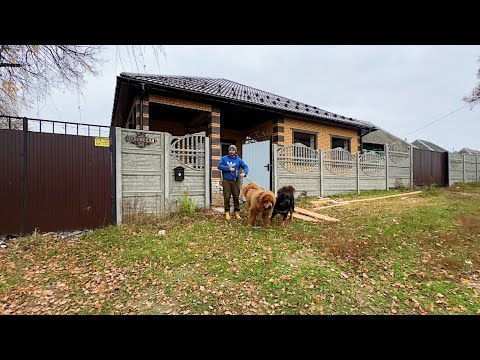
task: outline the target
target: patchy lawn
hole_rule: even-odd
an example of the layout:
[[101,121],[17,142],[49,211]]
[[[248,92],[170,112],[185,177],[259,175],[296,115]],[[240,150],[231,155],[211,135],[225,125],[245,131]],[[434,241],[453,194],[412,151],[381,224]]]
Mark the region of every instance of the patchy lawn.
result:
[[[353,204],[325,209],[321,213],[343,220],[339,223],[310,223],[297,220],[283,230],[278,216],[271,229],[247,228],[244,211],[242,220],[226,223],[221,214],[209,212],[198,212],[191,216],[144,217],[132,223],[91,232],[79,238],[64,239],[37,234],[10,242],[8,247],[0,250],[0,314],[476,314],[480,312],[480,186],[462,184],[450,189],[426,189],[422,194]],[[395,191],[362,193],[361,198],[395,194]],[[301,198],[299,203],[308,209],[311,198]],[[166,229],[166,237],[156,236],[160,229]],[[345,200],[359,197],[350,195],[334,198]]]

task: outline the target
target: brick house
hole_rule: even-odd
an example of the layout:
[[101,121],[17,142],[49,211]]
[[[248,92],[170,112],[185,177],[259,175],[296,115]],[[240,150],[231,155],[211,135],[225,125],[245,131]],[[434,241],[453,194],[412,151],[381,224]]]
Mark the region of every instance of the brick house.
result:
[[111,126],[150,131],[168,132],[176,136],[204,132],[210,138],[210,165],[211,191],[213,202],[221,193],[220,181],[221,174],[216,167],[221,156],[227,153],[228,144],[237,144],[238,154],[242,157],[242,146],[245,142],[269,140],[271,144],[284,145],[301,143],[314,149],[328,150],[339,147],[354,153],[362,150],[362,136],[376,128],[373,124],[339,115],[319,108],[222,78],[121,73],[117,78],[112,116]]

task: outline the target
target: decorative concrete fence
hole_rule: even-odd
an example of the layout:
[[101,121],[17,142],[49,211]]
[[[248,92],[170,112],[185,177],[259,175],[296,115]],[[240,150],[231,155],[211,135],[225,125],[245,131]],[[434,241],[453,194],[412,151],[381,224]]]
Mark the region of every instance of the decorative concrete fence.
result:
[[378,189],[387,189],[402,186],[412,186],[413,182],[412,161],[412,148],[399,144],[387,145],[383,156],[375,152],[369,152],[362,154],[352,154],[344,149],[338,148],[329,151],[319,150],[314,150],[302,144],[294,144],[282,147],[274,144],[273,153],[273,188],[275,192],[281,187],[287,185],[294,185],[298,195],[303,192],[309,195],[326,196],[336,194]]
[[[117,223],[121,223],[122,219],[129,215],[137,213],[164,213],[176,210],[181,199],[185,195],[195,203],[197,207],[210,207],[209,167],[207,163],[209,156],[209,139],[203,134],[195,134],[179,137],[173,136],[169,133],[115,128],[115,148],[114,153],[116,168],[115,192],[116,198]],[[181,179],[175,176],[175,172],[182,173]]]
[[449,153],[449,186],[450,186],[457,182],[480,182],[480,157],[475,155],[462,154],[458,153]]

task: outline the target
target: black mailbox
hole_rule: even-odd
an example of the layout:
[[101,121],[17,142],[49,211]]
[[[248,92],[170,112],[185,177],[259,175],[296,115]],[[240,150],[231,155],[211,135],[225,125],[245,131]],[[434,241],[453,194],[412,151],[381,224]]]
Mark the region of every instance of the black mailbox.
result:
[[175,181],[183,181],[184,179],[184,168],[180,166],[174,169]]

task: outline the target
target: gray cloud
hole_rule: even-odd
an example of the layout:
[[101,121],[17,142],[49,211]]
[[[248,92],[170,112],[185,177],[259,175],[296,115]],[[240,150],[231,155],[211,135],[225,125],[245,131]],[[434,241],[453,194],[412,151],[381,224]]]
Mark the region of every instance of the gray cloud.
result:
[[[84,97],[76,92],[55,92],[50,102],[38,104],[38,109],[28,112],[27,116],[68,121],[109,125],[111,116],[116,77],[121,71],[221,77],[278,94],[347,116],[370,121],[398,136],[403,136],[435,120],[464,105],[461,98],[470,93],[475,84],[478,64],[476,60],[480,54],[480,46],[165,46],[167,57],[157,62],[151,51],[145,56],[145,67],[138,67],[123,52],[122,63],[115,61],[117,48],[111,46],[104,52],[109,62],[105,64],[100,77],[89,77],[87,85],[83,90]],[[480,149],[480,106],[471,110],[467,107],[440,121],[408,136],[408,142],[419,138],[431,141],[449,150],[465,147]]]

